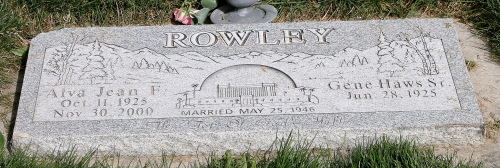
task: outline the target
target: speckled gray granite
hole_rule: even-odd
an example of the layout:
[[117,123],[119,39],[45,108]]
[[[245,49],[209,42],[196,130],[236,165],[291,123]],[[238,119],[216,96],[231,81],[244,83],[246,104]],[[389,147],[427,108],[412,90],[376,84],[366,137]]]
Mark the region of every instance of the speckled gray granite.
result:
[[419,19],[415,20],[400,20],[229,25],[71,28],[40,34],[31,43],[13,140],[15,147],[31,144],[31,149],[41,152],[75,145],[82,153],[95,146],[104,152],[116,150],[123,155],[160,155],[163,151],[169,154],[190,155],[220,152],[230,149],[237,153],[267,149],[277,136],[285,136],[292,130],[299,132],[302,138],[315,138],[315,144],[325,147],[337,147],[346,142],[350,145],[365,138],[382,135],[411,137],[424,144],[481,144],[484,140],[483,122],[467,71],[452,19]]

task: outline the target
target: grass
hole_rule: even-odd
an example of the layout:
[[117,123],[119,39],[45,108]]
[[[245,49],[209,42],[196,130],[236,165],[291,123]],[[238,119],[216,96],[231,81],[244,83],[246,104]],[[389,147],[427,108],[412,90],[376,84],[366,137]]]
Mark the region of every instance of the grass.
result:
[[9,54],[11,50],[24,44],[19,43],[18,39],[20,31],[22,31],[24,22],[19,18],[19,14],[17,11],[13,10],[14,6],[12,2],[3,2],[0,0],[0,62],[0,90],[8,84],[13,82],[11,76],[15,71],[16,67],[20,64],[20,58]]
[[476,62],[474,61],[469,60],[465,60],[466,66],[468,70],[469,71],[470,71],[476,67]]
[[15,10],[12,10],[15,6],[12,2],[8,1],[4,2],[0,1],[0,45],[0,51],[8,51],[15,47],[19,46],[20,45],[16,43],[17,41],[17,37],[22,29],[24,24],[19,17],[19,12]]
[[40,32],[45,32],[64,27],[108,26],[148,25],[164,25],[170,23],[172,16],[172,11],[176,8],[180,7],[183,0],[151,0],[149,1],[139,0],[53,0],[43,1],[37,0],[18,0],[17,5],[23,8],[19,9],[22,14],[22,19],[28,21],[27,28],[29,35],[28,39],[33,37]]
[[478,0],[473,3],[470,12],[469,10],[469,15],[468,20],[472,23],[475,30],[486,39],[491,52],[495,57],[496,61],[500,61],[500,4],[500,0]]
[[0,167],[17,167],[21,168],[36,167],[76,167],[74,168],[83,167],[88,167],[89,163],[93,156],[94,156],[95,152],[90,152],[86,155],[82,157],[78,157],[75,153],[75,149],[71,149],[64,152],[56,152],[51,155],[39,155],[35,153],[29,153],[27,149],[21,149],[13,152],[9,154],[6,152],[2,152],[0,155]]
[[486,121],[485,124],[487,132],[486,134],[488,139],[489,138],[490,138],[494,140],[494,141],[498,141],[500,139],[496,139],[495,136],[500,129],[500,118],[495,115],[494,113],[490,113],[489,115],[491,118],[491,120],[490,121]]
[[97,157],[95,150],[88,153],[84,156],[78,157],[74,148],[62,152],[58,151],[54,151],[51,155],[41,155],[28,153],[26,149],[15,150],[10,156],[4,152],[0,156],[0,167],[52,167],[56,168],[63,167],[69,167],[73,168],[86,167],[175,167],[184,166],[204,168],[217,168],[221,167],[228,168],[287,168],[336,167],[340,168],[357,167],[399,167],[412,168],[429,167],[438,168],[461,167],[483,167],[482,163],[476,163],[472,161],[456,160],[453,155],[436,155],[431,148],[418,148],[416,143],[402,138],[396,139],[391,139],[387,137],[381,137],[362,142],[353,148],[332,150],[331,149],[315,148],[311,147],[312,141],[304,141],[299,139],[295,139],[290,135],[286,138],[282,138],[276,141],[274,146],[262,154],[252,154],[246,153],[239,155],[234,155],[228,150],[224,156],[212,155],[195,163],[178,163],[174,164],[173,158],[164,155],[158,160],[150,160],[142,161],[138,158],[120,162],[120,156],[116,154],[102,157]]
[[[280,10],[279,14],[278,21],[289,22],[295,22],[298,20],[330,20],[334,19],[339,20],[354,20],[377,19],[405,18],[414,17],[427,17],[431,16],[436,17],[451,17],[458,16],[467,6],[467,4],[460,1],[444,0],[373,0],[369,1],[355,0],[322,0],[302,1],[280,0],[266,0],[265,2],[276,6]],[[286,11],[295,11],[293,12],[284,12]]]
[[[59,29],[65,27],[110,26],[150,25],[162,25],[169,24],[172,19],[172,11],[176,8],[180,7],[183,0],[39,0],[0,0],[0,91],[13,83],[15,74],[20,68],[22,57],[12,54],[12,50],[28,46],[30,40],[40,33]],[[500,62],[500,0],[369,0],[262,0],[263,3],[274,5],[279,11],[279,15],[275,22],[321,21],[332,20],[353,20],[376,19],[449,17],[457,18],[469,24],[486,40],[490,50],[496,60]],[[390,155],[400,155],[398,160],[413,156],[414,160],[407,163],[400,163],[393,160],[386,160],[382,163],[393,166],[414,165],[424,164],[416,161],[430,157],[437,161],[443,160],[447,163],[452,158],[444,157],[434,157],[428,150],[419,149],[405,141],[399,141],[395,144],[387,139],[379,139],[374,142],[346,151],[327,152],[323,150],[311,151],[307,143],[292,146],[292,141],[281,141],[277,153],[267,153],[262,157],[249,154],[234,156],[229,153],[222,157],[212,156],[208,164],[200,167],[210,167],[210,165],[239,165],[269,167],[314,165],[327,166],[345,165],[367,167],[378,162],[380,155],[373,156],[368,154],[384,152],[385,148],[399,146],[390,152],[396,152],[402,149],[408,153],[396,153]],[[38,163],[37,167],[43,167],[47,165],[60,165],[64,166],[67,162],[51,163],[52,159],[31,154],[21,151],[10,155],[2,154],[1,164],[27,162],[20,167],[29,167]],[[0,93],[0,104],[12,104],[10,97]],[[95,166],[86,160],[76,160],[69,161],[73,166],[83,164]],[[59,156],[74,158],[70,153],[53,154]],[[297,160],[291,165],[286,165],[286,159]],[[96,167],[110,165],[99,161]],[[166,166],[162,163],[146,163],[151,165]],[[331,161],[340,158],[349,159],[338,162]],[[324,157],[331,153],[332,157]],[[8,167],[8,164],[0,167]],[[494,126],[499,125],[495,122]]]
[[443,167],[479,167],[480,164],[477,165],[470,161],[465,162],[463,161],[456,161],[453,156],[440,155],[436,156],[431,148],[418,148],[415,142],[405,140],[401,138],[398,140],[392,140],[386,137],[382,137],[368,142],[368,144],[364,144],[357,146],[347,155],[341,155],[341,157],[336,159],[337,162],[332,162],[333,167],[436,167],[434,168]]

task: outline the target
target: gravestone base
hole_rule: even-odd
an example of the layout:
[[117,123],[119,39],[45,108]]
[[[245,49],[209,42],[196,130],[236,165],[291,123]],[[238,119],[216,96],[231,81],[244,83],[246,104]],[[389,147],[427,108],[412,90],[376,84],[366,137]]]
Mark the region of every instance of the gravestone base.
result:
[[[260,130],[192,133],[177,133],[126,135],[111,136],[107,135],[82,135],[77,137],[71,136],[40,137],[32,138],[25,135],[15,135],[17,138],[15,142],[18,146],[24,146],[29,144],[31,150],[43,153],[49,153],[56,149],[69,149],[76,146],[78,154],[82,155],[97,148],[100,155],[105,155],[111,152],[117,152],[125,156],[159,156],[163,154],[174,155],[208,155],[212,153],[222,155],[227,150],[231,150],[235,155],[251,151],[267,151],[277,139],[286,138],[291,134],[293,139],[307,140],[311,142],[313,147],[335,148],[346,147],[352,147],[382,136],[386,136],[395,139],[401,138],[415,141],[420,145],[448,146],[453,145],[479,145],[484,143],[484,127],[480,124],[474,124],[479,118],[466,113],[450,116],[442,115],[443,118],[427,117],[407,116],[418,120],[437,121],[443,121],[456,117],[461,117],[463,121],[469,119],[470,124],[450,124],[423,122],[418,125],[403,124],[402,119],[395,122],[380,122],[391,117],[380,114],[363,114],[363,116],[347,115],[342,117],[349,118],[359,118],[373,124],[355,127],[351,124],[340,122],[335,126],[339,128],[306,130],[298,128],[291,130]],[[388,127],[388,125],[399,125],[394,127]]]
[[[162,154],[183,156],[184,155],[208,155],[214,153],[221,156],[226,150],[230,150],[235,154],[241,154],[247,152],[267,151],[271,147],[277,138],[286,138],[291,132],[275,131],[255,131],[253,132],[242,132],[208,133],[196,134],[192,133],[178,134],[154,135],[146,135],[140,138],[133,136],[90,136],[74,137],[40,138],[29,142],[31,150],[49,154],[55,149],[64,150],[76,147],[78,155],[83,155],[97,148],[100,155],[104,156],[111,152],[116,152],[125,156],[161,156]],[[352,147],[363,142],[367,142],[381,136],[386,136],[396,139],[403,136],[403,139],[415,140],[420,145],[446,146],[457,145],[478,145],[484,143],[484,138],[481,138],[483,129],[474,129],[467,127],[454,127],[409,129],[365,130],[354,129],[330,130],[313,130],[293,132],[292,137],[309,140],[313,143],[313,147],[331,148]],[[97,143],[102,144],[98,147],[91,145]],[[81,142],[79,143],[61,143],[63,142]],[[460,131],[459,135],[455,134]]]
[[308,139],[314,139],[315,145],[335,148],[356,143],[375,136],[405,137],[413,139],[422,144],[437,145],[462,144],[481,144],[484,140],[484,122],[469,78],[452,19],[409,19],[405,20],[390,20],[229,25],[126,27],[69,28],[38,35],[31,43],[12,142],[17,148],[28,144],[33,150],[48,151],[74,146],[81,152],[97,147],[104,153],[115,150],[124,155],[159,155],[163,152],[178,155],[193,155],[232,150],[237,153],[269,149],[276,137],[284,137],[293,131]]

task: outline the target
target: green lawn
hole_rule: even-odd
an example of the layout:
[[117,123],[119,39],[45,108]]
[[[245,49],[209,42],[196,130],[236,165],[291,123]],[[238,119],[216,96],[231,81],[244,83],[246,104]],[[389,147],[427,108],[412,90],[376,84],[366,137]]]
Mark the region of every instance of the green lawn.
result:
[[[107,26],[154,25],[166,25],[171,23],[173,10],[180,7],[183,0],[29,0],[0,0],[0,89],[13,84],[17,71],[20,67],[24,48],[29,46],[30,40],[40,33],[67,27]],[[495,61],[500,59],[500,0],[478,0],[472,1],[442,0],[267,0],[262,0],[262,3],[274,5],[280,12],[275,22],[320,21],[335,20],[397,19],[402,18],[437,18],[448,17],[455,18],[472,26],[477,34],[486,40]],[[293,141],[288,139],[278,142],[277,151],[266,153],[262,155],[246,155],[232,156],[229,152],[223,157],[214,156],[207,158],[209,162],[198,166],[203,167],[351,167],[474,167],[476,163],[458,163],[454,161],[452,156],[435,156],[432,150],[417,148],[414,142],[382,138],[352,148],[339,150],[317,149],[310,146],[308,142]],[[48,156],[39,156],[19,150],[10,155],[3,153],[0,159],[0,167],[108,167],[113,166],[104,161],[91,162],[95,152],[83,157],[76,157],[72,151]],[[13,95],[0,92],[0,106],[11,108],[13,101]],[[143,163],[155,167],[167,167],[168,161]],[[0,116],[4,116],[11,111],[8,109],[1,112]],[[8,126],[8,118],[2,117],[2,121]]]

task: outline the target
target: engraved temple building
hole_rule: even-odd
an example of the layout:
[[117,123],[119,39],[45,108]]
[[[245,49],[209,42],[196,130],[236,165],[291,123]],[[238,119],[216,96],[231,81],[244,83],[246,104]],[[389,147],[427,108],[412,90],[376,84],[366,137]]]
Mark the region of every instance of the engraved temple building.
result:
[[[214,90],[208,91],[195,91],[197,94],[191,94],[185,93],[185,99],[178,99],[177,108],[193,108],[214,106],[241,107],[266,106],[276,106],[288,104],[294,104],[298,105],[305,104],[315,104],[319,102],[318,98],[312,94],[313,89],[297,88],[281,88],[275,83],[259,83],[261,84],[237,85],[228,84],[224,85],[218,85]],[[189,99],[187,95],[193,95]]]

